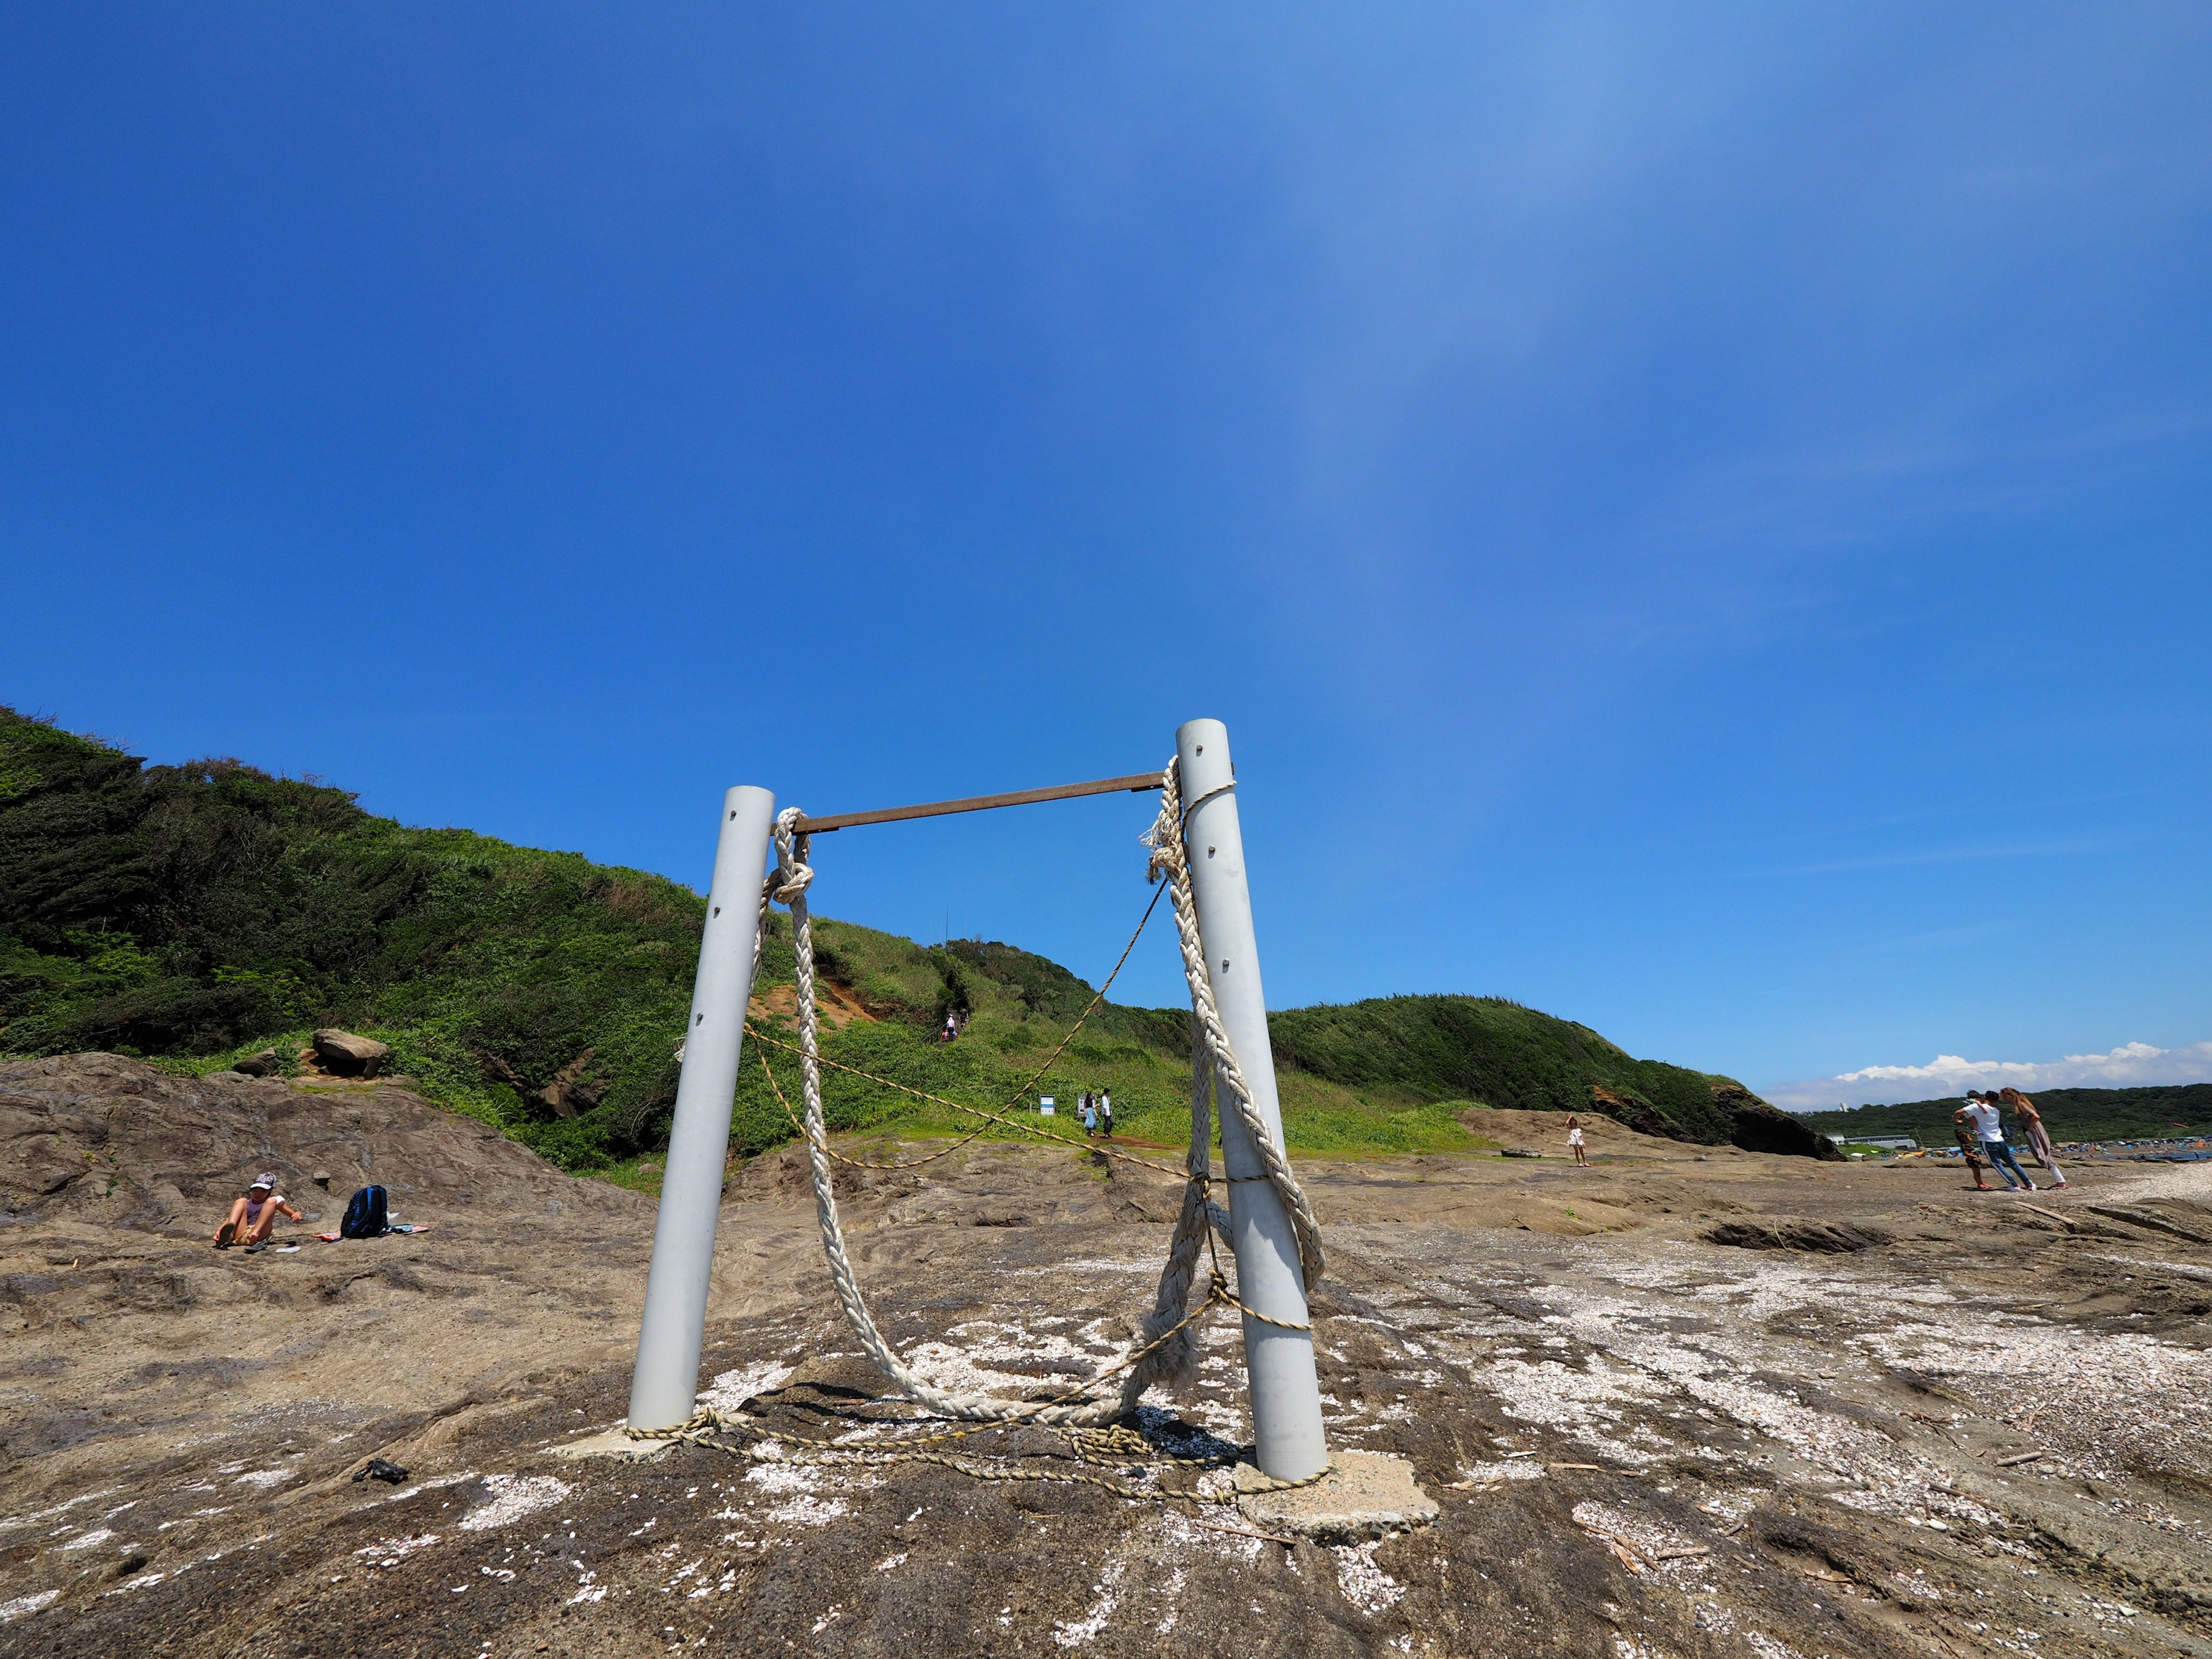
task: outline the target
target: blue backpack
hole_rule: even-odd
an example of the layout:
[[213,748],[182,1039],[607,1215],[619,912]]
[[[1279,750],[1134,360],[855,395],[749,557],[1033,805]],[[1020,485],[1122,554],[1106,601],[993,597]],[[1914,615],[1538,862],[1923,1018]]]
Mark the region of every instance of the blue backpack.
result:
[[358,1190],[350,1200],[339,1229],[341,1238],[354,1239],[383,1237],[389,1232],[386,1190],[380,1185],[372,1185]]

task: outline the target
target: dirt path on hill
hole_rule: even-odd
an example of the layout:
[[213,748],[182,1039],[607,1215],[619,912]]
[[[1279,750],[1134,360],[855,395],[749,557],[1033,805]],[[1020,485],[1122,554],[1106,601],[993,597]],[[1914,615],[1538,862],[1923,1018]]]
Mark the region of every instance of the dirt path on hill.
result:
[[[1039,1482],[985,1483],[930,1462],[840,1469],[682,1446],[647,1463],[557,1461],[550,1448],[613,1420],[623,1407],[653,1217],[648,1200],[554,1171],[512,1143],[390,1086],[307,1092],[278,1083],[184,1082],[111,1056],[0,1065],[0,1653],[635,1655],[690,1650],[839,1654],[1564,1654],[1610,1658],[2212,1652],[2212,1169],[2087,1165],[2064,1194],[1978,1196],[1942,1167],[1835,1165],[1651,1141],[1601,1125],[1596,1163],[1435,1156],[1303,1166],[1328,1232],[1333,1275],[1316,1301],[1332,1443],[1405,1455],[1444,1510],[1435,1528],[1353,1548],[1246,1538],[1233,1510]],[[1058,1393],[1112,1358],[1149,1297],[1179,1194],[1173,1182],[1054,1150],[984,1146],[914,1173],[841,1176],[856,1261],[887,1333],[944,1382]],[[810,1435],[849,1431],[876,1391],[827,1294],[800,1160],[786,1150],[733,1179],[718,1243],[706,1395]],[[328,1227],[352,1185],[377,1178],[428,1234],[246,1256],[206,1243],[224,1200],[267,1167]],[[1145,1413],[1149,1435],[1186,1449],[1244,1437],[1239,1343],[1213,1325],[1194,1389]],[[1557,1119],[1498,1113],[1492,1138],[1563,1152]],[[973,1449],[1066,1460],[1056,1436],[992,1430]],[[404,1487],[349,1479],[371,1454],[408,1468]]]

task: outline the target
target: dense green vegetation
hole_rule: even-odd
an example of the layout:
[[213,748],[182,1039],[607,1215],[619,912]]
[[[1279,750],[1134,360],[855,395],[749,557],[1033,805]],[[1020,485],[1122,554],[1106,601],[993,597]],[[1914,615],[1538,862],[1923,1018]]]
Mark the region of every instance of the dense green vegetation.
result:
[[[2108,1089],[2079,1088],[2037,1091],[2032,1097],[2054,1140],[2143,1139],[2212,1133],[2212,1083]],[[1963,1102],[1955,1096],[1890,1105],[1868,1105],[1848,1110],[1796,1114],[1803,1121],[1840,1141],[1866,1135],[1911,1134],[1926,1147],[1953,1145],[1952,1115]]]
[[[427,1095],[490,1121],[571,1168],[629,1164],[664,1140],[704,901],[667,878],[449,830],[413,830],[365,812],[346,792],[222,759],[162,767],[0,708],[0,1054],[107,1049],[205,1073],[267,1045],[289,1057],[316,1026],[337,1025],[383,1039]],[[1112,1090],[1122,1131],[1171,1144],[1187,1132],[1188,1012],[1101,1006],[1048,1073],[1036,1074],[1092,1000],[1094,990],[1062,966],[1006,944],[956,940],[936,949],[849,923],[817,919],[817,961],[847,1021],[824,1043],[830,1058],[970,1105],[994,1109],[1024,1093]],[[1496,999],[1407,997],[1273,1016],[1287,1134],[1294,1148],[1332,1152],[1446,1150],[1478,1145],[1455,1115],[1464,1104],[1589,1109],[1595,1086],[1611,1092],[1613,1111],[1704,1140],[1727,1138],[1726,1080],[1631,1057],[1593,1031]],[[836,1126],[951,1132],[973,1121],[832,1071],[825,1100]],[[735,1145],[754,1152],[790,1138],[791,1126],[757,1060],[769,1053],[795,1105],[795,1068],[776,1050],[750,1045],[732,1119]],[[793,966],[787,917],[778,914],[763,953],[760,1018],[787,1036]],[[949,1010],[967,1018],[958,1043],[933,1040]]]
[[1279,1063],[1371,1096],[1419,1102],[1459,1097],[1503,1109],[1589,1110],[1595,1084],[1629,1103],[1642,1103],[1698,1139],[1723,1140],[1730,1133],[1730,1117],[1716,1098],[1716,1086],[1735,1088],[1733,1079],[1704,1074],[1658,1061],[1636,1060],[1594,1030],[1499,999],[1431,995],[1390,997],[1348,1005],[1307,1007],[1270,1015],[1270,1033]]
[[[644,1133],[673,1092],[672,1042],[684,1019],[701,914],[700,900],[663,878],[507,845],[461,830],[409,830],[362,811],[345,793],[221,760],[150,769],[113,748],[0,711],[0,1048],[30,1054],[90,1048],[219,1062],[270,1041],[289,1054],[314,1026],[337,1024],[382,1036],[431,1091],[514,1129],[568,1163],[592,1159]],[[588,1049],[586,1091],[599,1102],[578,1119],[562,1119],[525,1097]]]

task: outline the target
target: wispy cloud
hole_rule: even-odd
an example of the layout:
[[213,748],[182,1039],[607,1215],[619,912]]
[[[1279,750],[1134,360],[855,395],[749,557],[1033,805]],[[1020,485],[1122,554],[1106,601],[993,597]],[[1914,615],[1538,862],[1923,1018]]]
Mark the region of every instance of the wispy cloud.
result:
[[1885,1103],[1964,1093],[1966,1090],[2014,1086],[2031,1094],[2038,1089],[2164,1085],[2212,1081],[2212,1041],[2168,1048],[2134,1041],[2102,1054],[2071,1054],[2050,1061],[1972,1060],[1958,1055],[1940,1054],[1927,1065],[1875,1065],[1826,1079],[1772,1085],[1765,1097],[1786,1109],[1802,1111],[1832,1109],[1840,1104]]
[[1923,931],[1874,939],[1841,948],[1843,955],[1872,957],[1956,949],[2016,929],[2020,923],[2010,920],[1999,920]]
[[2141,837],[2109,836],[2025,844],[1905,851],[1745,872],[1755,876],[1798,876],[1972,861],[2092,854],[2116,850],[2136,843]]
[[[1954,802],[1855,817],[1841,822],[1818,822],[1768,830],[1748,846],[1777,849],[1854,839],[1938,820],[1956,823],[1961,809]],[[2008,795],[1997,803],[1975,805],[1975,817],[2032,822],[2084,807],[2098,807],[2168,793],[2176,787],[2172,781],[2163,780],[2135,784],[2124,788],[2063,792],[2040,795]]]

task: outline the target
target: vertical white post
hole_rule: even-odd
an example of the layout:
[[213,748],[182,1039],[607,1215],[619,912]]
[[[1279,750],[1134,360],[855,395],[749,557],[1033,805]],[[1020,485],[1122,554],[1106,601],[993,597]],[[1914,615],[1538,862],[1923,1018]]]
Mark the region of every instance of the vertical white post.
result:
[[667,1428],[687,1421],[695,1409],[709,1284],[743,1030],[752,982],[763,882],[770,841],[775,798],[766,789],[739,785],[726,794],[659,1210],[628,1419],[631,1428]]
[[[1278,1148],[1283,1145],[1279,1104],[1272,1056],[1226,730],[1218,720],[1187,722],[1177,732],[1180,781],[1186,811],[1185,840],[1206,969],[1225,1031],[1258,1110]],[[1291,1329],[1247,1316],[1243,1327],[1257,1463],[1264,1474],[1279,1480],[1299,1480],[1319,1473],[1328,1462],[1311,1331]],[[1241,1301],[1263,1315],[1298,1326],[1309,1323],[1308,1306],[1291,1216],[1271,1185],[1239,1115],[1225,1104],[1219,1114]]]

